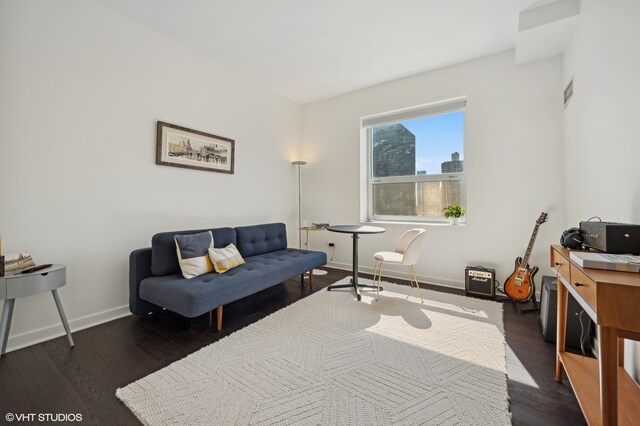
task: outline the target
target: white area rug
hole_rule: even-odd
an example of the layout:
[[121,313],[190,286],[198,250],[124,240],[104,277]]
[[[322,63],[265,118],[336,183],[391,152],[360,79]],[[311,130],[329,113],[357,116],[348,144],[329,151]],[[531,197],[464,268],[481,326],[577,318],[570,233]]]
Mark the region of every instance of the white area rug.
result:
[[321,291],[297,302],[132,384],[117,390],[116,394],[145,424],[152,425],[252,425],[275,424],[344,425],[411,425],[415,424],[454,425],[505,425],[511,423],[508,402],[502,305],[494,302],[423,290],[424,305],[411,287],[385,283],[379,301],[375,301],[373,292],[365,292],[361,302],[356,301],[352,290]]

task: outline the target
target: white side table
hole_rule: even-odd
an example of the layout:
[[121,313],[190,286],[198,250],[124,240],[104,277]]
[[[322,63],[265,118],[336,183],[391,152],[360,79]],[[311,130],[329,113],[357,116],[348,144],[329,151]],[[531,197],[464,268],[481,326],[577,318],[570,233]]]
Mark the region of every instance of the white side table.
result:
[[62,305],[57,290],[66,284],[66,266],[58,264],[42,270],[27,274],[16,273],[0,277],[0,300],[4,300],[4,304],[0,326],[0,343],[1,345],[0,356],[5,354],[12,318],[16,298],[29,296],[51,291],[68,338],[71,346],[73,347],[74,343]]

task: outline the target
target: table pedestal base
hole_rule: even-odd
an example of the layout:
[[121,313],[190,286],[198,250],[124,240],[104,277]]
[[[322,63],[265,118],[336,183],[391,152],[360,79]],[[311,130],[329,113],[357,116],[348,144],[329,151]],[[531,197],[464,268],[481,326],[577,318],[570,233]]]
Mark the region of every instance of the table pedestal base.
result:
[[[377,286],[361,284],[354,285],[352,284],[335,284],[328,287],[327,286],[327,291],[334,290],[332,289],[347,288],[353,288],[356,295],[358,301],[361,301],[361,293],[359,292],[359,288],[368,288],[375,289],[378,287]],[[382,286],[379,290],[383,290]]]

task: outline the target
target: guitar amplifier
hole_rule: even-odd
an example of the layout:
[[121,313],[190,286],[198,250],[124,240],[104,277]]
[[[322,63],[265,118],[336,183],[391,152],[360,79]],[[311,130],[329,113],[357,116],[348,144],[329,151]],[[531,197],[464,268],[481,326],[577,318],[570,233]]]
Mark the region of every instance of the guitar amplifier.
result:
[[610,222],[598,222],[582,221],[580,224],[580,229],[583,233],[584,240],[583,244],[586,247],[613,254],[632,254],[636,255],[640,254],[640,225]]
[[469,266],[465,268],[465,295],[495,299],[495,270],[479,266],[477,267],[471,267]]

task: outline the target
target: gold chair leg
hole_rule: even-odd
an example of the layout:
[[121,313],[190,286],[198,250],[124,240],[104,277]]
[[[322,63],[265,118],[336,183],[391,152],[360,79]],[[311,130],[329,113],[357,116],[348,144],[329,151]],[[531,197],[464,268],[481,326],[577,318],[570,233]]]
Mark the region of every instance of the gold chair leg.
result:
[[[377,262],[376,268],[377,270],[377,282],[376,297],[376,301],[380,300],[379,299],[379,295],[381,283],[381,275],[383,266],[383,262]],[[375,280],[374,281],[374,285],[376,285]]]
[[[379,265],[379,262],[376,260],[374,267],[373,281],[373,285],[375,286],[377,282],[377,277]],[[377,299],[377,293],[376,295],[376,301]]]
[[[415,281],[415,284],[419,298],[421,299],[421,303],[425,303],[422,297],[421,291],[415,270],[412,265],[409,265],[409,269],[410,281]],[[412,285],[413,287],[413,282]]]

